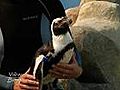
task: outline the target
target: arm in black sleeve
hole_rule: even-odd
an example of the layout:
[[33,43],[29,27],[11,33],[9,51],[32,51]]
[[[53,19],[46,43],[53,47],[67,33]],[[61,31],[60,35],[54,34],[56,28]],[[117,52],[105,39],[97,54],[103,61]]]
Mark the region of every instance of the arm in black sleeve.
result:
[[49,12],[51,20],[49,21],[51,21],[56,18],[61,17],[66,15],[65,12],[64,8],[62,4],[59,0],[41,0],[45,5]]

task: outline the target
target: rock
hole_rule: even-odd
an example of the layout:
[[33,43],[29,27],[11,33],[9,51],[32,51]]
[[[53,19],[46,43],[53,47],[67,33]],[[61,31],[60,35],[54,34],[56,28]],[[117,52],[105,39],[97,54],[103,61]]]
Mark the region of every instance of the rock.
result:
[[98,21],[100,20],[103,21],[104,20],[117,21],[115,22],[120,21],[119,15],[120,17],[120,11],[119,13],[120,9],[119,4],[109,2],[103,1],[90,1],[92,2],[85,3],[85,4],[81,6],[77,20],[74,26],[80,26],[76,24],[80,24],[78,23],[82,21],[81,20],[87,19],[91,19],[95,18],[96,19],[94,20],[99,19]]
[[80,5],[82,5],[89,2],[94,1],[106,1],[115,3],[120,4],[120,0],[81,0]]
[[[82,62],[83,72],[79,79],[79,82],[81,83],[76,83],[76,86],[73,86],[81,89],[79,90],[120,90],[120,8],[119,4],[115,3],[112,3],[113,0],[110,1],[112,2],[104,1],[98,1],[84,0],[87,1],[91,1],[85,3],[80,7],[79,8],[79,14],[76,21],[75,22],[71,28],[71,31],[77,48],[79,52],[82,56],[83,61]],[[77,81],[72,81],[71,84],[72,85]],[[75,89],[78,90],[80,89]],[[115,0],[117,1],[119,0]]]
[[[72,32],[74,39],[74,40],[79,52],[81,53],[83,61],[82,64],[83,69],[83,73],[79,80],[82,84],[80,84],[84,89],[88,85],[90,89],[91,88],[92,88],[91,90],[94,88],[97,88],[97,90],[119,90],[118,88],[120,88],[119,85],[120,77],[120,65],[119,67],[120,61],[120,51],[117,47],[113,40],[110,39],[101,33],[97,31],[92,28],[89,28],[89,31],[87,27],[74,27],[72,28]],[[105,86],[104,89],[103,87],[102,85],[104,85]],[[91,87],[89,86],[94,85]],[[112,89],[111,87],[112,84]],[[101,89],[98,88],[103,88]],[[97,84],[94,84],[95,83]]]
[[101,33],[114,41],[120,50],[120,41],[119,43],[120,35],[120,29],[119,31],[120,27],[120,6],[117,4],[109,2],[103,1],[91,1],[93,2],[89,2],[83,5],[80,10],[78,17],[75,24],[73,26],[87,27],[89,31],[89,28],[92,28],[96,30],[97,31],[101,32]]

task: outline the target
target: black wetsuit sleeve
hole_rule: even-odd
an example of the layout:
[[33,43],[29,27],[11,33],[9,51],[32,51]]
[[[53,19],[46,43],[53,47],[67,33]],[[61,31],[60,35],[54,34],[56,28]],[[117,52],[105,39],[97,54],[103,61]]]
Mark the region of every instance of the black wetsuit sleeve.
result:
[[56,18],[61,17],[66,15],[65,12],[64,8],[62,4],[59,0],[41,0],[45,5],[48,10],[50,15],[51,21]]

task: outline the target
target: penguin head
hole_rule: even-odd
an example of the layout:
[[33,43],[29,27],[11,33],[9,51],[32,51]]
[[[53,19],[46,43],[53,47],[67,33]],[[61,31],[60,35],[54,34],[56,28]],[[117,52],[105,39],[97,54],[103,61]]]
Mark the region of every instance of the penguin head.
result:
[[53,34],[57,36],[59,35],[66,34],[69,30],[69,26],[71,25],[72,21],[71,19],[65,16],[66,17],[57,18],[53,20],[51,27]]

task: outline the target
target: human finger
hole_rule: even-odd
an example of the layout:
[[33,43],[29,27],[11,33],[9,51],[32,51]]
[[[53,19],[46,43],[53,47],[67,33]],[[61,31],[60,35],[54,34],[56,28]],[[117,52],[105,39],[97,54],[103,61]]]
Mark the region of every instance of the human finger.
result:
[[71,75],[73,72],[73,68],[69,67],[71,68],[67,67],[67,65],[59,65],[61,66],[57,65],[53,65],[52,67],[54,68],[52,70],[56,72],[62,73],[63,74],[67,74]]
[[61,65],[57,66],[59,65],[55,65],[54,64],[53,69],[50,70],[51,73],[58,76],[62,77],[63,74],[64,78],[76,78],[80,76],[82,71],[82,68],[77,64],[72,64],[66,65],[68,64],[64,65],[66,64],[62,65],[61,63]]
[[56,67],[69,70],[73,70],[73,66],[72,68],[71,64],[63,63],[59,63],[55,65],[52,66],[55,67]]
[[20,83],[20,88],[23,90],[39,90],[39,87],[29,85],[21,84]]
[[33,75],[28,74],[24,74],[19,77],[21,78],[33,80],[37,80],[36,79]]
[[39,82],[33,80],[25,79],[21,79],[20,83],[28,85],[39,86]]

